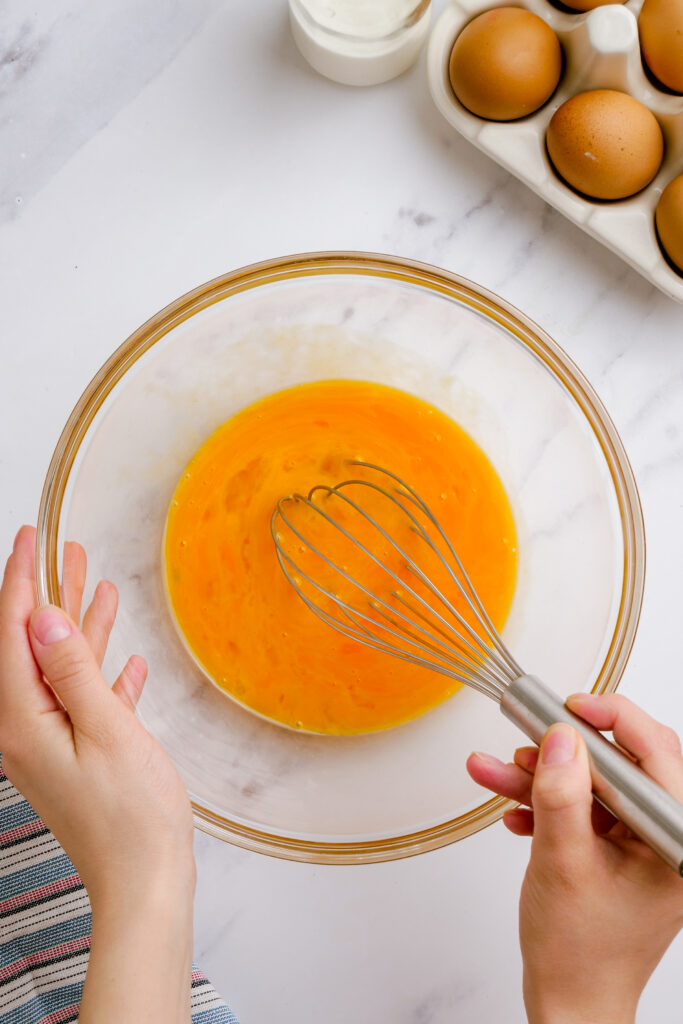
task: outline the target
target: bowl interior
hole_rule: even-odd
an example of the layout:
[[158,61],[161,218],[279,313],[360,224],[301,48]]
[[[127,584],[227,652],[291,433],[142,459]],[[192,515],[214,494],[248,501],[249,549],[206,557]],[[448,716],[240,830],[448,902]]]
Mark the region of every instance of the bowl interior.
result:
[[[295,275],[275,270],[244,287],[206,289],[190,312],[164,311],[127,344],[129,355],[144,335],[147,347],[124,370],[106,396],[101,382],[92,420],[76,410],[82,433],[56,521],[55,549],[67,538],[79,540],[88,550],[90,588],[103,576],[113,580],[120,590],[120,609],[104,668],[113,679],[130,653],[144,654],[151,669],[138,714],[176,762],[205,828],[243,845],[304,859],[380,859],[465,835],[500,812],[468,778],[463,764],[469,751],[482,748],[507,759],[521,738],[492,702],[466,689],[418,720],[387,732],[360,737],[320,737],[289,732],[242,709],[207,681],[180,641],[168,610],[163,586],[161,543],[169,501],[183,467],[205,438],[228,417],[257,398],[300,382],[336,378],[371,380],[407,390],[444,410],[478,441],[497,469],[513,506],[519,541],[519,581],[503,637],[521,664],[564,695],[579,689],[616,687],[635,624],[643,581],[633,581],[633,523],[640,515],[635,489],[620,478],[629,470],[616,436],[593,395],[562,377],[569,361],[523,324],[490,301],[442,276],[359,261],[358,266],[304,267]],[[642,563],[642,535],[634,552]]]

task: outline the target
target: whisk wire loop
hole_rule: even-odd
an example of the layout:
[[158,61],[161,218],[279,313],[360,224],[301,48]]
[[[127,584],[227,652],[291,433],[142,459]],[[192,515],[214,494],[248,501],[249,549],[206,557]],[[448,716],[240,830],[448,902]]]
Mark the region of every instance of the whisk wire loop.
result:
[[[480,663],[481,656],[491,657],[497,661],[496,656],[473,628],[414,561],[379,523],[364,509],[342,492],[342,488],[358,485],[372,489],[392,501],[411,521],[413,528],[443,564],[476,619],[489,635],[493,628],[487,615],[485,622],[480,615],[481,605],[461,565],[460,568],[477,602],[477,607],[453,570],[419,521],[395,495],[371,481],[360,479],[348,479],[332,488],[320,484],[309,492],[308,501],[312,502],[313,494],[320,490],[343,499],[381,534],[405,561],[406,568],[411,571],[467,633],[473,643],[456,633],[449,636],[449,642],[460,648],[467,646]],[[333,518],[325,516],[328,521],[353,541],[396,581],[411,592],[414,597],[444,624],[449,625],[435,609],[395,574],[357,539],[342,529]],[[415,495],[415,499],[397,489],[397,493],[414,501],[439,529],[439,525],[424,502]],[[368,464],[358,462],[353,464],[377,468]],[[313,504],[316,511],[322,511]],[[499,664],[503,671],[505,666]],[[401,597],[395,593],[393,597]]]
[[[376,621],[364,613],[356,610],[319,584],[297,566],[293,559],[285,553],[278,550],[278,557],[285,576],[295,589],[304,603],[315,615],[351,640],[355,640],[368,647],[422,667],[428,664],[430,669],[472,687],[486,696],[494,696],[490,690],[494,689],[496,700],[501,698],[503,688],[500,683],[492,680],[489,686],[483,685],[476,677],[464,671],[457,661],[442,650],[418,640],[413,640],[413,646],[427,653],[431,650],[435,651],[443,664],[431,660],[427,663],[423,657],[398,648],[393,644],[380,639],[361,623],[356,622],[356,617],[377,625]],[[304,579],[325,596],[330,597],[350,622],[349,627],[308,597],[286,567],[285,562],[289,563],[298,575]],[[400,643],[408,633],[407,629],[395,631],[385,627],[386,632],[396,637]]]
[[[376,619],[354,607],[306,573],[290,555],[282,549],[275,534],[278,558],[285,574],[307,606],[326,622],[360,642],[389,653],[395,653],[394,645],[382,641],[365,626],[361,627],[363,635],[359,634],[357,619],[361,619],[377,628],[378,624]],[[279,510],[282,520],[309,549],[368,598],[369,607],[391,620],[386,614],[385,609],[397,615],[410,627],[415,628],[423,635],[423,639],[413,639],[413,644],[425,653],[437,653],[438,657],[458,669],[470,672],[481,663],[481,656],[475,652],[476,658],[470,657],[466,663],[454,656],[453,651],[456,642],[446,636],[446,644],[441,644],[434,636],[433,630],[417,626],[412,620],[375,594],[320,551],[316,545],[310,542],[291,521],[280,503]],[[335,617],[305,595],[297,581],[297,577],[306,581],[320,594],[329,599],[353,622],[352,636]],[[297,494],[283,501],[302,502],[326,519],[374,559],[374,555],[351,534],[306,497]],[[382,625],[383,630],[401,643],[408,634],[406,626],[400,626],[401,632]],[[429,605],[409,587],[410,592],[428,608],[433,611]],[[283,559],[291,566],[297,576],[293,577],[283,563]],[[403,582],[387,568],[387,572],[396,582]],[[434,611],[446,627],[449,623]],[[424,664],[424,659],[419,659],[415,663]],[[352,504],[347,496],[339,495]],[[365,638],[372,637],[372,644]],[[466,681],[461,674],[460,681]],[[423,616],[425,622],[430,625],[428,620]]]
[[[502,641],[468,575],[449,537],[434,514],[418,493],[397,475],[377,465],[358,460],[352,460],[351,464],[378,472],[392,479],[397,485],[398,492],[415,504],[439,533],[457,567],[461,577],[456,574],[423,528],[422,533],[427,542],[441,559],[453,581],[492,643],[514,677],[521,675],[523,671]],[[341,483],[338,487],[346,486],[346,481]]]
[[[393,481],[392,491],[370,479],[350,478],[333,486],[315,485],[306,496],[296,493],[280,500],[272,516],[271,529],[279,562],[286,576],[310,610],[347,637],[372,648],[439,671],[500,701],[507,685],[522,672],[499,637],[451,543],[434,514],[416,492],[395,474],[371,463],[353,459],[352,465],[379,473]],[[467,606],[478,629],[472,625],[390,533],[367,510],[344,491],[352,487],[362,487],[386,497],[405,516],[410,528],[437,558]],[[347,539],[391,580],[390,603],[335,561],[300,530],[284,508],[289,503],[304,505]],[[321,493],[324,499],[337,498],[363,520],[394,550],[405,568],[428,593],[429,601],[360,539],[315,500]],[[306,572],[285,549],[278,519],[301,544],[366,600],[369,612],[355,606]],[[321,597],[331,602],[342,617],[332,613],[301,589],[303,580]],[[438,533],[454,563],[455,569],[416,513],[421,514]]]
[[[449,634],[435,626],[431,627],[443,637],[445,642],[450,646],[455,647],[462,660],[466,663],[469,671],[476,671],[487,679],[494,686],[498,686],[502,689],[508,684],[508,675],[503,673],[493,659],[489,662],[482,662],[481,656],[472,656],[458,640],[458,633]],[[417,609],[412,606],[402,595],[396,595],[396,600],[403,604],[417,617],[426,621],[426,617]]]
[[[493,689],[497,687],[502,691],[505,685],[505,680],[496,677],[464,653],[460,661],[454,657],[450,659],[444,655],[443,647],[432,644],[415,636],[409,629],[397,623],[385,612],[377,608],[376,612],[384,616],[402,631],[394,635],[400,636],[406,635],[425,651],[431,650],[438,656],[445,660],[451,660],[455,666],[464,667],[470,673],[475,667]],[[349,612],[345,606],[340,601],[339,608],[343,615],[360,631],[375,642],[376,636],[361,622],[356,622],[354,618],[355,613]],[[417,616],[427,621],[425,617],[404,600],[400,599]],[[441,634],[448,644],[452,643],[446,633],[433,626],[434,631]],[[384,644],[381,649],[395,654],[395,648]],[[461,682],[471,683],[471,674],[466,679],[464,675],[459,678]],[[481,687],[475,687],[481,691],[488,695],[488,691]],[[423,659],[412,659],[418,663],[423,665]],[[375,619],[369,619],[375,625]],[[379,644],[373,644],[379,649]],[[354,639],[358,637],[354,633]]]
[[[409,519],[414,529],[447,568],[473,613],[478,618],[477,611],[440,552],[416,517],[403,504],[396,496],[371,481],[350,478],[333,488],[321,484],[311,490],[307,498],[300,495],[293,496],[306,504],[351,541],[402,588],[408,590],[414,598],[449,630],[448,641],[460,649],[464,647],[468,648],[474,659],[474,664],[480,664],[482,656],[491,656],[490,650],[479,635],[391,535],[360,505],[342,492],[342,488],[357,485],[367,487],[393,502]],[[451,624],[431,605],[393,571],[355,536],[341,526],[333,517],[326,514],[313,500],[314,494],[319,491],[341,499],[371,525],[394,549],[404,561],[407,569],[411,571],[467,633],[471,641],[457,633],[453,633]],[[342,572],[346,579],[354,583],[367,594],[368,590]],[[392,597],[400,599],[400,594],[393,592]],[[379,602],[385,607],[390,607],[383,602]]]

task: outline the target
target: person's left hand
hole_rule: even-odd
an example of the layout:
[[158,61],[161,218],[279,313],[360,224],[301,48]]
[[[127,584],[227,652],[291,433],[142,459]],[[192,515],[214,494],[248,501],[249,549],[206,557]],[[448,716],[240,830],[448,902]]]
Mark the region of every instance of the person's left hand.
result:
[[0,748],[4,773],[24,795],[63,846],[83,880],[93,904],[112,898],[120,902],[122,878],[128,898],[149,890],[150,881],[167,875],[191,895],[194,884],[192,809],[182,781],[165,752],[135,717],[135,707],[146,677],[146,664],[141,657],[131,656],[110,690],[100,670],[117,609],[117,592],[112,583],[100,582],[79,626],[87,557],[79,544],[65,544],[61,600],[69,615],[55,607],[36,608],[35,569],[35,530],[24,526],[17,536],[0,591]]

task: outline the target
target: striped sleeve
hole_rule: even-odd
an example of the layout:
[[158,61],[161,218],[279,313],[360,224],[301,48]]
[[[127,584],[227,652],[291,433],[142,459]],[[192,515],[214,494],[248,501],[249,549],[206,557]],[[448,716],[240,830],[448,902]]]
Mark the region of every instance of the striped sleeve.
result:
[[[0,1024],[66,1024],[77,1021],[90,948],[91,920],[89,900],[82,882],[62,848],[30,806],[6,778],[0,763]],[[194,967],[191,977],[192,1024],[238,1024],[237,1019],[201,972]]]

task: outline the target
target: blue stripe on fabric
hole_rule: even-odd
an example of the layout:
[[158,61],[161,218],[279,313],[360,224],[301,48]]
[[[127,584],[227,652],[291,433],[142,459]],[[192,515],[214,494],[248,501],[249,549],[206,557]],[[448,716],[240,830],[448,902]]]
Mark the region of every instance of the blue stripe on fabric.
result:
[[13,844],[0,849],[0,867],[9,868],[14,871],[20,870],[24,865],[35,864],[48,860],[64,852],[50,832],[46,830],[41,830],[42,834],[36,833],[18,840]]
[[6,967],[24,957],[56,946],[74,940],[90,936],[92,922],[91,913],[86,913],[35,932],[31,932],[25,935],[18,936],[0,946],[0,968]]
[[4,832],[24,824],[37,820],[38,816],[29,803],[23,799],[18,802],[0,809],[0,833]]
[[[15,963],[23,957],[91,934],[92,915],[88,912],[0,944],[0,968]],[[74,874],[75,869],[67,856],[56,843],[53,857],[49,851],[45,860],[0,879],[0,900],[8,899]],[[0,1024],[34,1024],[45,1016],[71,1005],[80,1003],[83,985],[78,982],[35,996],[7,1013],[3,1013],[0,1004]],[[38,816],[28,802],[17,793],[17,801],[0,810],[0,833],[37,820]],[[192,1014],[192,1024],[240,1024],[227,1005],[207,1010],[198,1010]],[[214,991],[211,985],[201,985],[202,992]],[[55,901],[62,898],[61,894],[56,894]]]
[[33,1024],[43,1017],[80,1001],[82,992],[82,984],[78,983],[50,991],[35,997],[5,1014],[0,1014],[0,1024]]
[[18,895],[67,877],[75,873],[72,863],[60,847],[59,855],[47,861],[26,868],[0,879],[0,900],[5,900]]
[[[224,1006],[197,1013],[192,1015],[192,1024],[239,1024],[238,1019],[228,1007]],[[1,1017],[0,1024],[4,1024]]]

